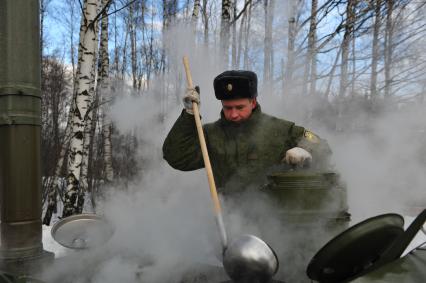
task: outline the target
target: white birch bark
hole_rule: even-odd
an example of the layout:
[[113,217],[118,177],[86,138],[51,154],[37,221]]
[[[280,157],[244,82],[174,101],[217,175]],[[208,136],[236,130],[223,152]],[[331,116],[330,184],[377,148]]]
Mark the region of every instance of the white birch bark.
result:
[[374,17],[373,38],[373,42],[371,60],[371,68],[370,91],[371,98],[376,97],[377,93],[377,68],[379,60],[380,53],[379,40],[379,35],[381,23],[382,19],[380,9],[382,5],[382,0],[376,0],[371,3],[374,8]]
[[247,18],[247,22],[245,34],[244,51],[244,55],[243,59],[244,65],[244,69],[249,69],[248,53],[249,43],[249,38],[251,26],[251,20],[252,6],[253,6],[251,2],[250,4]]
[[228,56],[229,46],[230,27],[231,5],[231,0],[222,0],[222,9],[221,16],[220,31],[221,57],[225,64],[225,66],[228,66],[229,62]]
[[[77,203],[77,213],[82,213],[83,208],[84,204],[84,198],[86,193],[88,189],[88,172],[90,164],[91,156],[91,149],[93,145],[93,138],[96,126],[96,115],[97,107],[96,88],[95,77],[93,77],[90,85],[89,92],[89,97],[92,102],[90,107],[87,113],[87,118],[85,124],[83,146],[83,155],[81,167],[80,183],[78,196]],[[92,72],[96,75],[96,63],[97,51],[95,53]],[[98,40],[96,40],[96,47],[98,44]],[[98,34],[97,30],[95,34]]]
[[93,67],[96,50],[96,36],[94,20],[98,10],[98,0],[85,0],[83,8],[83,16],[85,20],[81,26],[81,30],[80,45],[82,53],[78,63],[77,84],[77,90],[75,100],[75,108],[72,123],[71,138],[68,159],[67,190],[65,195],[63,217],[67,217],[76,213],[76,205],[80,184],[81,169],[83,158],[84,131],[87,123],[89,110],[92,103],[90,95],[91,80],[95,76]]
[[[236,65],[238,69],[240,65],[242,51],[243,39],[243,33],[245,29],[247,14],[247,12],[245,12],[242,17],[242,19],[240,23],[239,34],[237,42],[237,56],[236,61],[237,59]],[[245,0],[245,5],[249,5],[248,4],[247,2],[250,0]]]
[[385,51],[384,62],[385,81],[384,90],[384,96],[389,97],[392,91],[391,90],[392,78],[391,69],[393,62],[393,49],[394,41],[393,39],[394,35],[393,18],[394,4],[394,0],[387,0],[386,3],[387,12],[386,19],[385,41],[384,46],[384,53]]
[[[232,67],[233,69],[237,69],[237,31],[236,27],[237,23],[236,22],[233,22],[232,27]],[[233,21],[235,21],[235,19],[237,15],[237,11],[236,0],[233,0],[232,5],[232,11],[233,9],[232,17]]]
[[137,79],[137,59],[136,54],[137,56],[136,45],[136,30],[134,12],[134,4],[129,5],[129,11],[128,26],[130,39],[131,51],[131,67],[133,84],[133,88],[136,89],[138,84]]
[[317,70],[317,66],[316,62],[317,54],[316,46],[317,36],[317,18],[318,0],[312,0],[311,9],[311,16],[309,33],[308,44],[308,64],[310,64],[309,69],[310,67],[309,82],[310,87],[309,89],[309,93],[311,96],[315,94],[316,90]]
[[274,0],[265,1],[264,7],[265,11],[265,27],[264,50],[264,64],[263,81],[266,88],[266,93],[270,93],[274,87],[271,86],[272,80],[272,72],[271,68],[272,64],[272,51],[273,47],[272,34],[273,16],[274,8]]
[[207,48],[208,47],[209,39],[209,18],[208,14],[207,9],[208,0],[203,0],[203,8],[202,13],[204,25],[204,44]]
[[355,19],[355,0],[348,0],[346,9],[345,32],[343,37],[341,57],[341,65],[340,69],[341,69],[340,79],[339,92],[339,96],[345,96],[348,83],[348,70],[349,52],[351,39],[353,35],[353,27]]
[[200,5],[201,5],[200,0],[194,0],[194,5],[193,9],[192,18],[193,23],[197,24],[198,18],[199,17]]
[[[112,154],[111,133],[112,125],[108,115],[110,95],[109,66],[108,41],[109,37],[108,30],[108,22],[107,11],[106,9],[102,19],[101,26],[100,58],[99,83],[99,94],[103,111],[101,117],[102,130],[104,159],[104,178],[106,182],[112,182],[114,175],[112,164]],[[105,5],[108,0],[102,0],[102,4]]]
[[287,59],[286,66],[284,74],[283,87],[283,91],[285,96],[292,94],[293,87],[289,85],[293,80],[293,76],[295,65],[295,46],[297,31],[297,22],[298,16],[297,16],[302,0],[295,0],[289,2],[288,26],[287,52]]

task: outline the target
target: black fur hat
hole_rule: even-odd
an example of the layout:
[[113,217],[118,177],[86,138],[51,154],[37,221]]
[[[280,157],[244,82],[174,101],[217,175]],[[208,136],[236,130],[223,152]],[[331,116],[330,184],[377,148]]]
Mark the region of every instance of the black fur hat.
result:
[[257,76],[254,72],[250,71],[240,70],[229,70],[231,71],[226,71],[220,74],[215,78],[213,83],[214,85],[215,95],[218,100],[227,100],[241,98],[253,98],[257,97]]

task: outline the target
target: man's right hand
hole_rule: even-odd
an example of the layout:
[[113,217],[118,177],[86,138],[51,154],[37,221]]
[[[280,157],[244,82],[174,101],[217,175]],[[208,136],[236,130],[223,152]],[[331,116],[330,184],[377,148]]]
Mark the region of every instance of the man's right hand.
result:
[[198,104],[200,104],[200,88],[197,86],[194,87],[196,88],[188,88],[185,95],[183,99],[184,109],[185,107],[186,112],[192,115],[194,114],[193,109],[193,102],[195,102]]

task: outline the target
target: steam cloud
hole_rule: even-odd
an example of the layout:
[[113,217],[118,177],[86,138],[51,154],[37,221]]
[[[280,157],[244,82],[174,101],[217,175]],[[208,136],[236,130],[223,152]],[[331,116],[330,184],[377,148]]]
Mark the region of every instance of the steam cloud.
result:
[[[224,70],[213,54],[194,44],[191,34],[186,29],[176,28],[167,37],[169,59],[173,68],[170,77],[159,78],[151,91],[137,97],[124,93],[116,93],[116,102],[111,111],[111,117],[119,132],[136,134],[140,142],[138,160],[146,160],[139,180],[125,187],[116,186],[109,191],[98,212],[104,215],[115,227],[115,234],[107,245],[97,250],[71,253],[45,275],[45,280],[53,282],[66,276],[72,282],[102,282],[180,282],[195,266],[218,265],[217,254],[220,249],[219,237],[214,221],[204,170],[193,172],[179,172],[171,168],[162,160],[161,147],[163,140],[182,109],[181,102],[185,87],[182,59],[182,55],[189,55],[194,82],[201,87],[201,111],[204,124],[219,118],[220,104],[214,97],[212,83],[214,77]],[[323,106],[305,97],[298,99],[263,94],[261,88],[259,101],[264,111],[311,128],[330,143],[334,153],[335,167],[347,184],[350,211],[356,221],[385,212],[407,213],[407,208],[426,203],[424,184],[426,183],[425,167],[426,117],[421,111],[421,106],[411,106],[401,111],[394,111],[370,120],[367,131],[346,131],[342,134],[331,131],[327,124],[315,123],[310,115],[304,115]],[[296,261],[305,261],[301,257],[303,245],[294,247],[297,251],[287,252],[296,239],[312,237],[303,230],[295,231],[281,225],[276,206],[259,194],[250,192],[238,199],[227,199],[223,201],[225,222],[230,236],[250,233],[260,236],[279,252],[281,259],[281,272],[292,275],[289,266]],[[368,114],[361,108],[351,110],[355,117],[340,117],[341,121],[357,119],[361,121]],[[315,237],[320,247],[327,239],[319,228]],[[314,121],[329,121],[330,112],[324,112]],[[226,281],[223,272],[213,282]],[[166,91],[169,97],[166,101],[161,97]],[[170,91],[178,88],[176,93]]]

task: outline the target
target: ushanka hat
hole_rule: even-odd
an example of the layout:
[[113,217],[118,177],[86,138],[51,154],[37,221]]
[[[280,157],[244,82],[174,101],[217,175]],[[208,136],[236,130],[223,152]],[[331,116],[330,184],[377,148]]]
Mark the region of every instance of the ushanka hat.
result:
[[218,100],[227,100],[241,98],[253,98],[257,97],[257,76],[254,72],[250,71],[240,70],[230,70],[222,73],[215,78],[213,83],[214,85],[215,95]]

